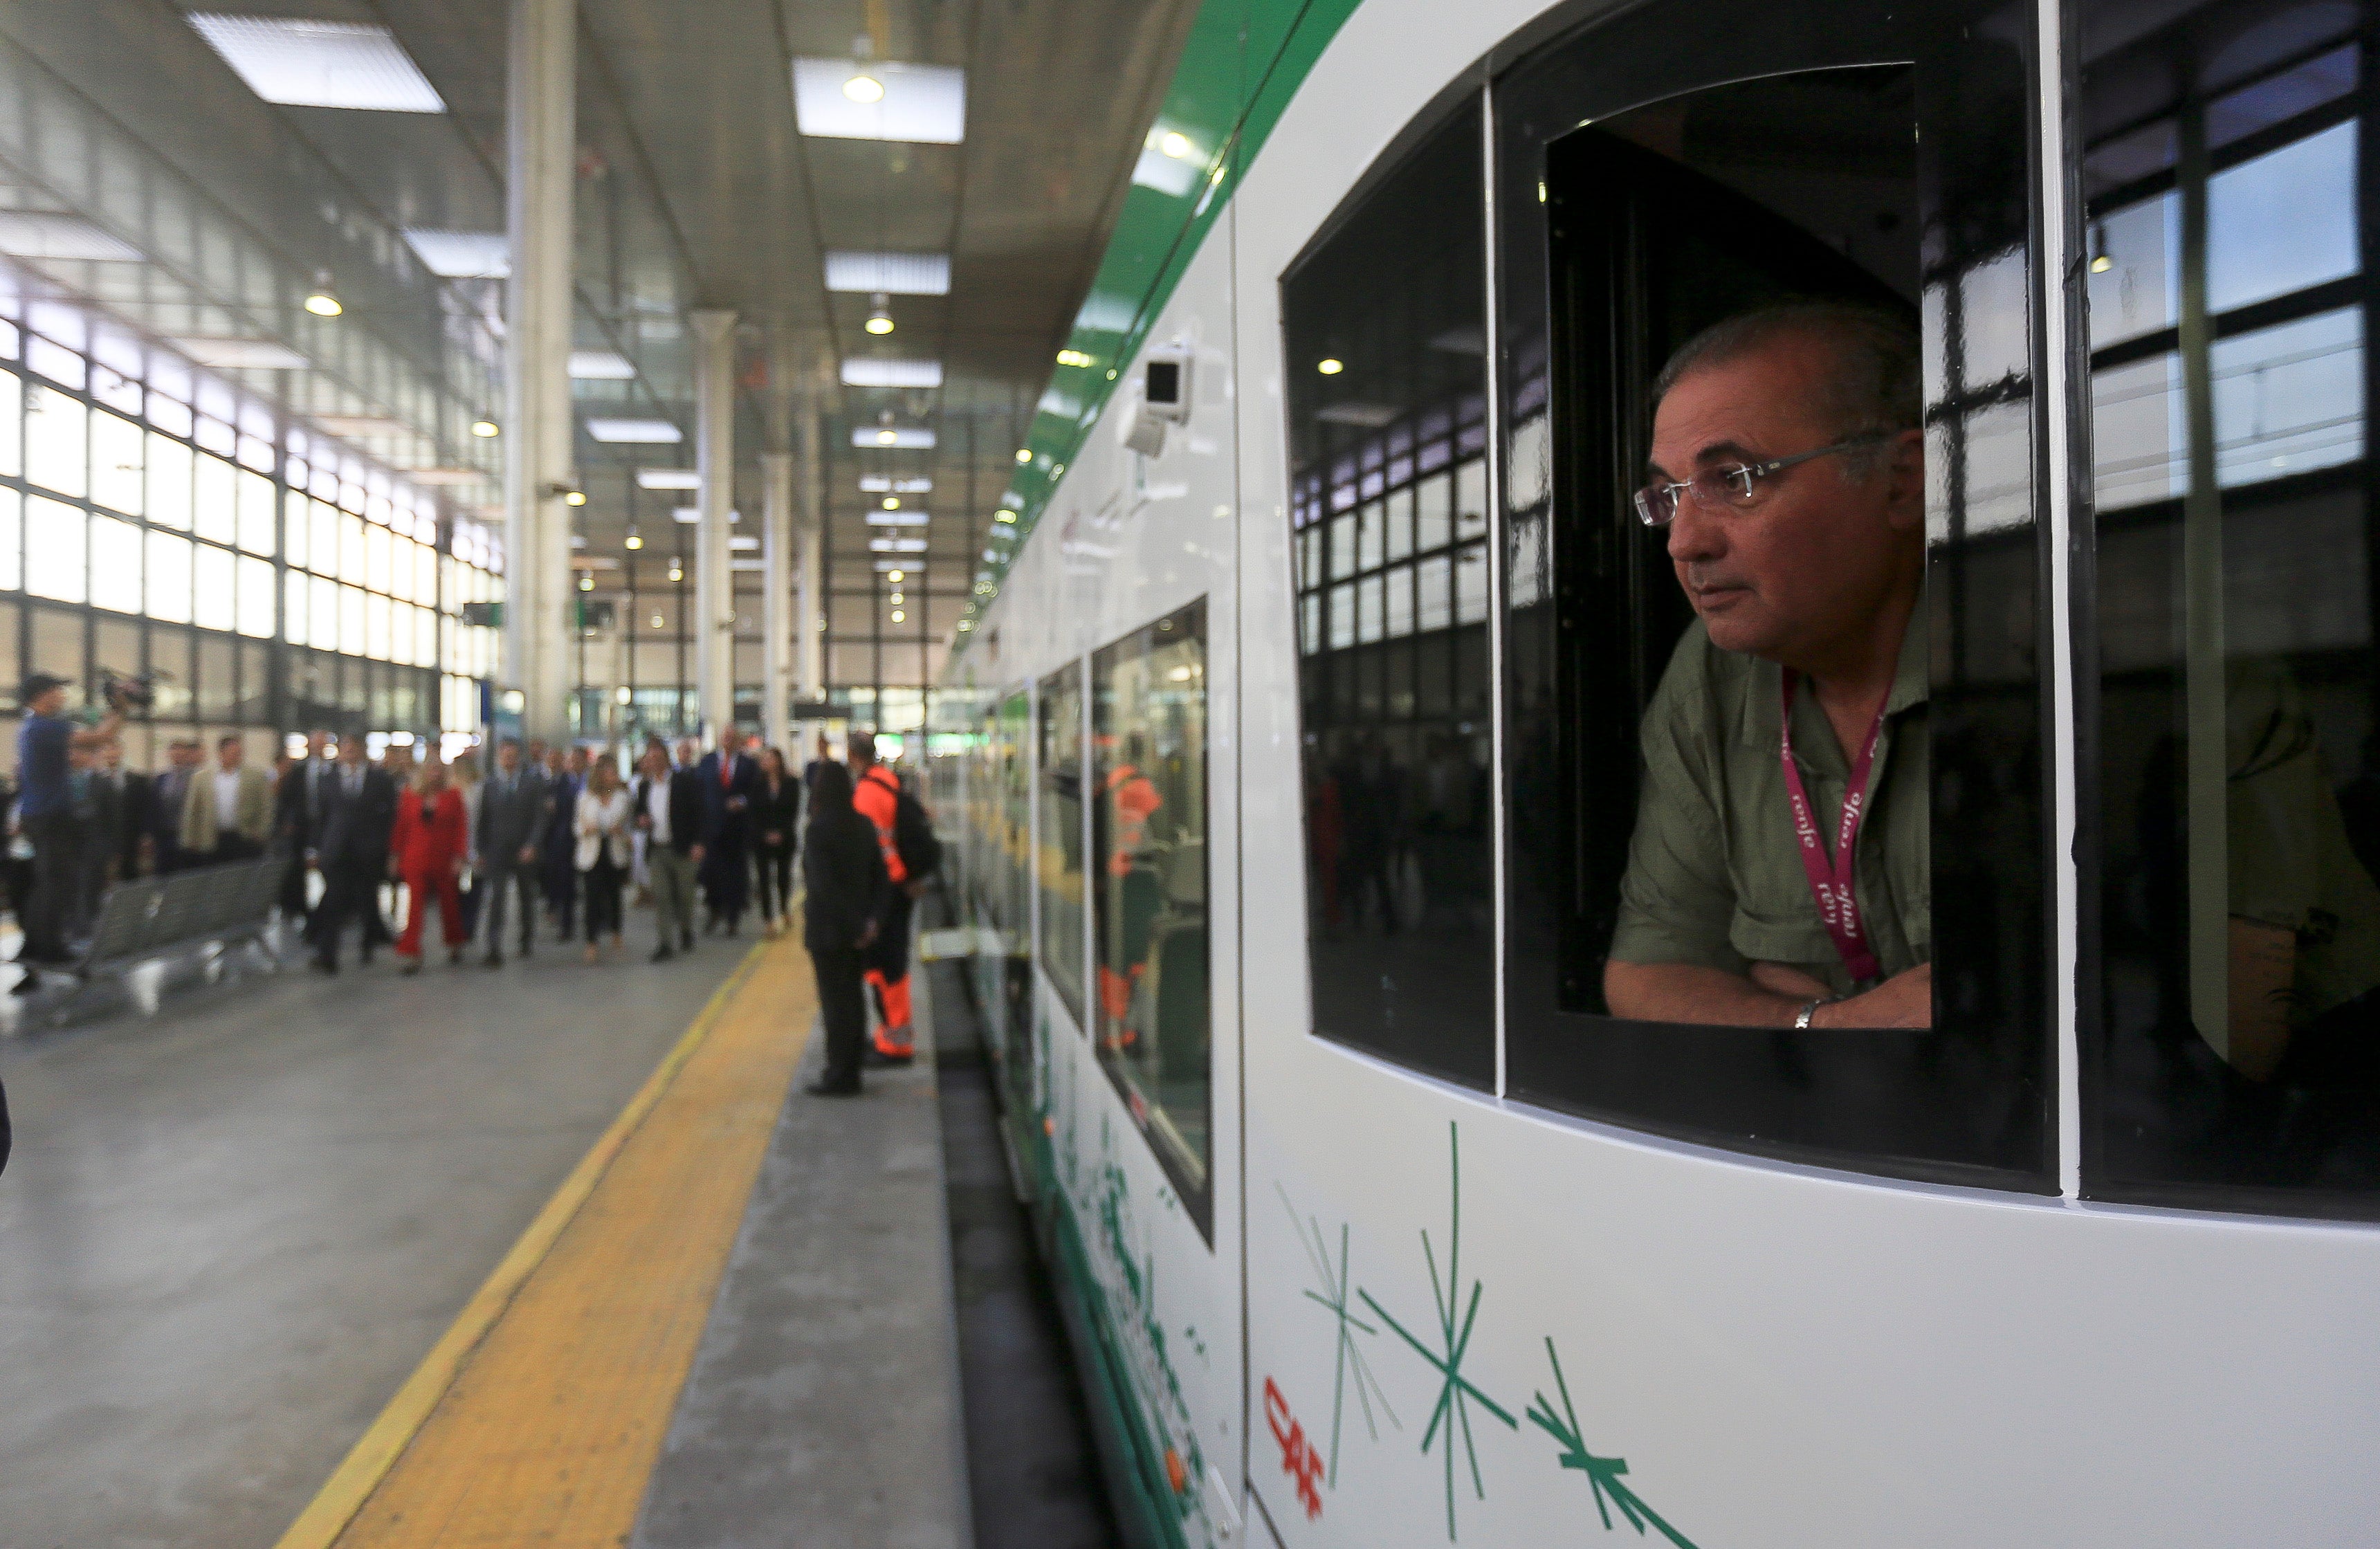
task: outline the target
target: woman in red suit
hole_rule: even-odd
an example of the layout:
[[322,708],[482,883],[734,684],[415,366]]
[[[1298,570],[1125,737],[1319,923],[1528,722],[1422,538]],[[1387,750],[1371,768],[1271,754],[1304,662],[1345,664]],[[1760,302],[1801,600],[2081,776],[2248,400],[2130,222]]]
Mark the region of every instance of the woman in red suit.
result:
[[420,938],[427,908],[434,895],[451,962],[460,963],[467,938],[461,909],[459,877],[468,850],[468,828],[462,794],[448,783],[444,765],[433,749],[418,768],[414,781],[398,801],[389,858],[390,875],[407,884],[409,899],[405,926],[395,950],[405,974],[420,972]]

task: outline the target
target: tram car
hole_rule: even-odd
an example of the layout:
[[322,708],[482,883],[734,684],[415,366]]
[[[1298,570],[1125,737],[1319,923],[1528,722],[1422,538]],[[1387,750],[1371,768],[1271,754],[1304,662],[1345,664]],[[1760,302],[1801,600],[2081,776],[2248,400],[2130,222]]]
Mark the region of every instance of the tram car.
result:
[[935,777],[1019,1190],[1036,1215],[1133,1542],[1159,1545],[2344,1545],[2380,1543],[2379,733],[2366,318],[2380,180],[2359,146],[2380,13],[2355,0],[1645,0],[1636,5],[1208,0],[1148,138],[1107,255],[1023,445],[939,699]]

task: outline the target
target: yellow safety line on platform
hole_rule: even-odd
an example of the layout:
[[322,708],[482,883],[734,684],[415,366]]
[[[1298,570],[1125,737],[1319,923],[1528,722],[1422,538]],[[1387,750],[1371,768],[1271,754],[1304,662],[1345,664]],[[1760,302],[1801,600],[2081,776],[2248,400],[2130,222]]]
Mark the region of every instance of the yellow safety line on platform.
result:
[[756,943],[277,1544],[277,1549],[358,1549],[363,1545],[616,1545],[626,1541],[697,1348],[815,1010],[814,986],[797,930],[779,941]]

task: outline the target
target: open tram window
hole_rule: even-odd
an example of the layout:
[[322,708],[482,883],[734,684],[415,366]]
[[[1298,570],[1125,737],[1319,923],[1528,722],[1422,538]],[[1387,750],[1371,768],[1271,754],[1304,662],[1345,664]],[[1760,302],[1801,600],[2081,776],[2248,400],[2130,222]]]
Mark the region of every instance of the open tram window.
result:
[[2089,1095],[2085,1189],[2098,1195],[2222,1204],[2368,1215],[2380,1206],[2380,738],[2375,732],[2375,492],[2367,462],[2370,175],[2359,143],[2374,79],[2370,5],[2272,0],[2115,5],[2082,6],[2078,142],[2086,222],[2098,610],[2101,1019]]
[[1050,980],[1083,1028],[1087,1026],[1084,992],[1085,907],[1082,742],[1084,730],[1081,663],[1073,662],[1040,682],[1038,706],[1038,850],[1035,868],[1039,889],[1039,943],[1042,964]]
[[2046,1188],[2047,956],[2034,496],[2026,6],[1926,15],[1849,6],[1823,35],[1747,6],[1735,53],[1765,62],[1761,79],[1705,86],[1706,64],[1668,44],[1681,7],[1652,4],[1535,63],[1500,90],[1508,506],[1512,927],[1506,1059],[1513,1096],[1693,1139],[1910,1175]]
[[1292,518],[1298,625],[1310,979],[1316,1033],[1468,1084],[1489,1086],[1495,1072],[1490,761],[1484,248],[1480,126],[1467,103],[1354,205],[1282,281],[1292,460]]
[[1098,1056],[1203,1232],[1210,1228],[1210,982],[1208,963],[1205,604],[1202,599],[1157,621],[1094,655],[1091,800],[1096,986],[1091,1024]]

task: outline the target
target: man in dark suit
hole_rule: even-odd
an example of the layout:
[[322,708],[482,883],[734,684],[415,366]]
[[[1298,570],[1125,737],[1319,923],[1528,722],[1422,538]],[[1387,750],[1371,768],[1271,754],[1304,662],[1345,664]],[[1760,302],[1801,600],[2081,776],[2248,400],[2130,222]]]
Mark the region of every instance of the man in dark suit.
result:
[[741,752],[744,741],[742,731],[732,723],[720,729],[717,750],[704,756],[696,770],[705,795],[706,812],[700,875],[708,910],[707,927],[734,937],[747,900],[749,881],[749,815],[759,780],[757,763]]
[[519,914],[518,955],[530,956],[539,909],[539,846],[546,827],[551,793],[541,771],[524,764],[519,740],[506,737],[497,748],[494,771],[481,786],[479,833],[474,837],[486,894],[487,928],[484,965],[502,966],[508,882],[516,893]]
[[575,856],[577,843],[575,825],[577,798],[584,789],[589,761],[584,749],[574,746],[565,752],[557,748],[548,753],[546,786],[550,803],[540,841],[540,876],[548,914],[555,921],[559,939],[567,943],[575,934],[578,888]]
[[120,770],[120,748],[115,758],[119,766],[115,775],[121,796],[121,814],[118,829],[118,861],[116,874],[119,880],[134,878],[143,875],[143,844],[148,836],[148,822],[153,777],[143,772]]
[[152,872],[162,877],[184,868],[190,863],[179,847],[180,825],[188,789],[201,761],[201,747],[196,739],[176,739],[167,745],[167,767],[150,781],[141,810],[141,826],[151,842]]
[[310,924],[309,936],[315,949],[315,968],[325,974],[336,974],[339,939],[349,918],[362,918],[364,961],[370,961],[377,915],[376,891],[386,872],[390,837],[395,817],[396,792],[389,775],[367,762],[364,738],[358,732],[342,738],[337,764],[323,784],[322,810],[312,830],[308,859],[324,875],[324,893]]
[[274,790],[273,836],[275,845],[288,855],[288,869],[284,877],[280,902],[285,919],[300,919],[308,914],[308,852],[322,805],[322,789],[331,778],[334,766],[329,731],[318,729],[307,733],[307,756],[290,768]]
[[688,738],[681,745],[682,762],[674,768],[658,742],[648,753],[633,789],[634,826],[647,838],[646,859],[656,914],[658,943],[651,961],[666,962],[678,951],[694,950],[693,908],[698,873],[706,853],[703,839],[708,822],[708,806],[698,776],[691,764],[698,745]]

